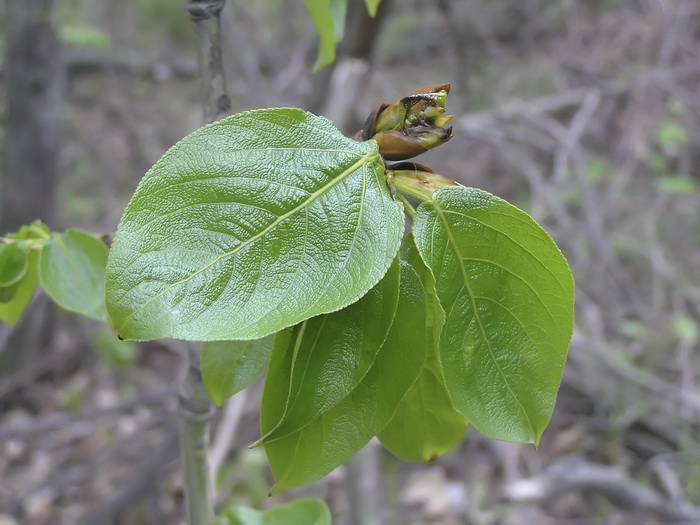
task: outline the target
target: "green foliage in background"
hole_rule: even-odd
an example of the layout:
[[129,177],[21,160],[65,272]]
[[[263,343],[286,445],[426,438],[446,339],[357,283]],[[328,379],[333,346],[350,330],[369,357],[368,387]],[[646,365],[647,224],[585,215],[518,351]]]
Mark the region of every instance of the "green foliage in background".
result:
[[[335,58],[335,47],[342,40],[344,33],[348,0],[303,0],[306,6],[315,28],[319,36],[319,48],[317,57],[314,67],[314,72],[332,63]],[[365,4],[369,15],[374,18],[381,0],[365,0]]]
[[39,220],[28,226],[23,226],[19,231],[0,237],[0,320],[13,325],[17,323],[39,284],[56,304],[65,309],[95,320],[106,321],[106,312],[104,306],[104,275],[108,249],[102,241],[87,233],[78,230],[70,229],[63,233],[53,233]]
[[244,507],[236,507],[229,509],[219,518],[215,521],[215,525],[331,525],[331,512],[323,501],[315,498],[306,498],[280,505],[264,512]]

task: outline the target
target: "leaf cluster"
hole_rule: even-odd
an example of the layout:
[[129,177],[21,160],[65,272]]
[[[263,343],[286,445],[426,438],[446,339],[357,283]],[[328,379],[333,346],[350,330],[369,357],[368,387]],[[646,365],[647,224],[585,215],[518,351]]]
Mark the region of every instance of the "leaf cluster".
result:
[[64,309],[94,320],[105,322],[107,317],[104,300],[105,286],[105,269],[109,249],[102,240],[86,232],[75,229],[69,229],[62,233],[53,233],[39,220],[0,239],[0,320],[14,326],[18,322],[33,296],[39,284],[54,302]]
[[[273,493],[317,479],[344,462],[376,435],[396,455],[409,461],[428,461],[454,447],[470,423],[492,438],[537,443],[551,416],[573,326],[573,281],[566,261],[548,234],[523,211],[482,190],[460,186],[412,163],[387,168],[374,140],[357,142],[342,135],[328,120],[291,107],[244,112],[200,129],[173,147],[144,177],[121,219],[106,268],[106,302],[110,320],[122,339],[176,338],[203,341],[201,360],[204,382],[217,404],[267,373],[261,411],[261,440],[276,479]],[[411,219],[413,233],[405,234],[406,211]],[[430,110],[423,102],[417,111]]]

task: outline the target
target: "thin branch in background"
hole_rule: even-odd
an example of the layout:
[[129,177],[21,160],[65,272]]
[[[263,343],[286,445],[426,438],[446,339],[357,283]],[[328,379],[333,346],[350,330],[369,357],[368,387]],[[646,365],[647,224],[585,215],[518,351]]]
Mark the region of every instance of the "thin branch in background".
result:
[[175,388],[167,386],[133,397],[115,405],[103,407],[92,407],[76,412],[66,412],[33,421],[23,426],[6,426],[0,430],[0,442],[12,439],[25,439],[37,434],[44,434],[79,422],[88,420],[93,424],[98,420],[114,418],[119,417],[137,408],[153,404],[157,404],[169,398],[175,393]]
[[682,502],[669,500],[654,490],[632,480],[619,468],[596,465],[578,457],[568,457],[556,461],[540,474],[532,478],[515,481],[505,487],[505,495],[510,502],[536,502],[543,503],[557,499],[567,492],[578,491],[596,492],[604,496],[622,510],[653,514],[664,520],[687,523],[697,523],[700,518],[700,509]]
[[225,0],[190,0],[188,6],[188,13],[195,26],[198,51],[198,58],[204,123],[213,122],[229,111],[231,107],[230,99],[227,93],[225,75],[223,69],[221,27],[220,15],[225,5]]

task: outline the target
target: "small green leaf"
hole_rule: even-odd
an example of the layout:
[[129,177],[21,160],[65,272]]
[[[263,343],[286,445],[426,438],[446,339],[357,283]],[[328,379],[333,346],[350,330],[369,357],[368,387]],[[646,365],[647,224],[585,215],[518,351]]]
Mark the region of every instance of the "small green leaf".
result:
[[138,359],[139,353],[137,346],[132,341],[120,341],[111,329],[109,329],[105,326],[94,334],[94,342],[103,360],[109,364],[119,366],[131,365]]
[[110,47],[110,42],[109,35],[99,27],[90,25],[66,25],[61,28],[60,35],[61,42],[66,45],[86,48],[97,51],[108,51]]
[[304,498],[277,506],[265,512],[243,507],[236,507],[229,509],[224,513],[223,518],[216,524],[227,525],[331,525],[331,513],[324,501],[316,498]]
[[668,173],[670,169],[669,161],[667,157],[663,155],[659,154],[651,154],[647,161],[647,165],[650,171],[656,174],[660,175]]
[[275,334],[256,340],[240,340],[205,342],[201,344],[201,353],[200,362],[203,382],[209,394],[214,402],[221,408],[224,401],[255,382],[265,371],[268,364],[275,340]]
[[381,0],[365,0],[365,4],[369,15],[373,18],[376,16],[377,11],[378,7],[381,2]]
[[[357,386],[373,364],[392,325],[396,311],[399,294],[400,266],[397,259],[382,280],[357,302],[340,311],[309,319],[296,328],[293,343],[289,348],[278,348],[270,361],[269,379],[266,383],[261,410],[281,414],[278,422],[260,441],[264,442],[281,438],[300,429],[347,397]],[[287,352],[292,352],[290,367],[288,358]]]
[[467,420],[453,408],[446,388],[438,357],[439,338],[444,322],[444,313],[435,293],[435,285],[433,276],[420,257],[411,234],[409,234],[402,247],[402,256],[414,269],[421,279],[426,294],[427,304],[427,314],[425,320],[425,329],[428,337],[426,361],[416,382],[401,401],[392,419],[379,435],[382,444],[395,455],[405,461],[430,461],[452,449],[462,438],[468,426]]
[[21,240],[43,240],[47,241],[50,240],[51,233],[48,227],[39,220],[35,220],[28,226],[22,226],[17,232],[6,236],[8,239]]
[[223,520],[219,520],[215,525],[264,525],[264,512],[253,509],[244,507],[235,507],[226,511],[223,517]]
[[19,282],[26,273],[28,266],[29,247],[26,243],[14,242],[7,244],[0,244],[0,288],[8,287]]
[[663,192],[682,195],[693,193],[696,189],[696,184],[695,180],[689,177],[676,175],[678,176],[669,176],[659,177],[656,181],[657,188]]
[[688,135],[685,127],[680,121],[673,119],[669,119],[662,122],[658,127],[656,135],[657,142],[661,147],[668,148],[678,147],[686,145],[688,142]]
[[264,516],[263,525],[331,525],[331,514],[329,509],[325,502],[316,498],[306,498],[297,500],[281,505],[275,507],[265,512]]
[[38,282],[38,273],[37,266],[39,255],[37,250],[30,250],[28,258],[28,267],[21,280],[11,286],[13,292],[7,301],[0,302],[0,320],[12,325],[16,325],[25,309],[34,295]]
[[585,168],[585,173],[587,178],[592,182],[598,182],[611,177],[615,172],[614,168],[608,161],[608,160],[602,157],[594,157],[587,161]]
[[[354,391],[333,408],[318,417],[299,431],[279,439],[264,444],[269,463],[277,482],[271,491],[274,493],[301,485],[322,477],[347,460],[359,450],[389,422],[400,401],[416,380],[425,360],[426,333],[421,321],[426,315],[425,297],[418,276],[409,265],[401,264],[400,296],[393,325],[372,367]],[[263,411],[261,415],[261,428],[264,435],[277,423],[276,414],[269,414]]]
[[440,189],[433,194],[433,200],[419,205],[413,231],[420,254],[435,276],[437,294],[446,313],[446,319],[440,343],[440,359],[447,388],[455,408],[488,437],[505,440],[537,443],[551,416],[560,382],[573,327],[574,282],[566,260],[547,233],[523,211],[486,192],[471,188],[456,187]]
[[314,73],[334,61],[335,57],[335,45],[343,38],[347,6],[347,0],[305,0],[305,4],[319,36],[319,50],[316,62],[314,66]]
[[404,225],[402,205],[392,199],[384,179],[385,168],[374,141],[357,142],[342,135],[329,121],[298,109],[282,108],[244,112],[200,129],[174,146],[145,176],[125,212],[117,230],[107,265],[107,309],[118,334],[127,339],[175,338],[202,341],[258,339],[315,316],[335,311],[357,301],[383,277],[399,249]]
[[672,327],[675,334],[681,342],[687,345],[694,345],[698,342],[700,331],[697,321],[692,317],[686,314],[677,314],[672,317]]
[[64,234],[57,234],[43,247],[39,261],[39,274],[42,285],[47,293],[60,307],[98,321],[107,321],[104,303],[104,292],[105,269],[109,250],[103,242],[88,233],[70,228]]

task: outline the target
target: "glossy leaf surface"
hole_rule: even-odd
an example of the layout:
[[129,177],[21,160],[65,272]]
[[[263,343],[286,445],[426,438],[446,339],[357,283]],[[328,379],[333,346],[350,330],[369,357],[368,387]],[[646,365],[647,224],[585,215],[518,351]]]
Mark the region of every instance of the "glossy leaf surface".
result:
[[496,439],[537,443],[551,416],[572,332],[574,288],[572,276],[565,259],[548,234],[524,212],[487,192],[471,188],[442,188],[433,194],[433,200],[424,203],[418,208],[413,231],[420,254],[435,276],[437,293],[446,314],[440,345],[440,358],[446,384],[455,408],[483,433]]
[[[334,407],[318,417],[299,431],[279,439],[264,444],[270,465],[277,482],[272,489],[273,493],[298,486],[322,477],[343,463],[358,451],[388,423],[400,401],[416,380],[425,359],[426,334],[421,322],[426,313],[425,297],[418,277],[410,266],[401,264],[401,274],[400,297],[394,321],[386,340],[369,371],[354,391]],[[276,414],[261,411],[261,428],[264,435],[277,423]],[[276,381],[275,375],[268,375],[266,381]]]
[[79,230],[71,229],[62,234],[54,234],[53,238],[43,246],[39,261],[39,274],[41,283],[48,295],[60,306],[65,309],[99,321],[106,321],[106,313],[104,304],[105,290],[104,286],[108,249],[104,243],[90,234]]
[[14,326],[18,321],[35,293],[38,283],[38,270],[37,270],[39,254],[36,250],[29,251],[27,270],[19,281],[10,286],[11,292],[2,298],[7,300],[0,301],[0,320]]
[[272,350],[275,338],[274,334],[258,340],[240,340],[205,342],[201,344],[201,353],[200,362],[203,382],[209,394],[214,402],[221,408],[224,401],[255,382],[266,370]]
[[385,273],[399,248],[404,222],[401,205],[393,200],[383,179],[384,165],[372,141],[358,143],[342,135],[328,120],[297,109],[283,108],[244,112],[198,130],[173,147],[145,176],[120,221],[107,266],[107,308],[118,334],[127,339],[151,339],[165,337],[204,341],[260,338],[315,316],[335,311],[360,299]]
[[[400,267],[397,259],[382,280],[357,302],[340,311],[309,319],[296,328],[293,344],[290,348],[278,348],[270,363],[270,375],[276,379],[266,382],[261,411],[280,414],[277,424],[263,438],[263,442],[278,439],[300,429],[347,397],[367,374],[383,344],[392,325],[396,311],[399,294]],[[292,353],[291,359],[286,355],[287,351]]]
[[462,438],[468,426],[467,420],[454,409],[445,386],[443,376],[438,357],[439,340],[444,321],[444,313],[435,292],[435,283],[431,272],[425,265],[416,248],[412,234],[408,234],[401,250],[403,260],[412,266],[420,278],[426,294],[427,307],[425,321],[425,329],[427,337],[426,361],[416,382],[400,402],[394,415],[389,423],[379,435],[382,444],[395,455],[405,461],[430,461],[452,449]]

